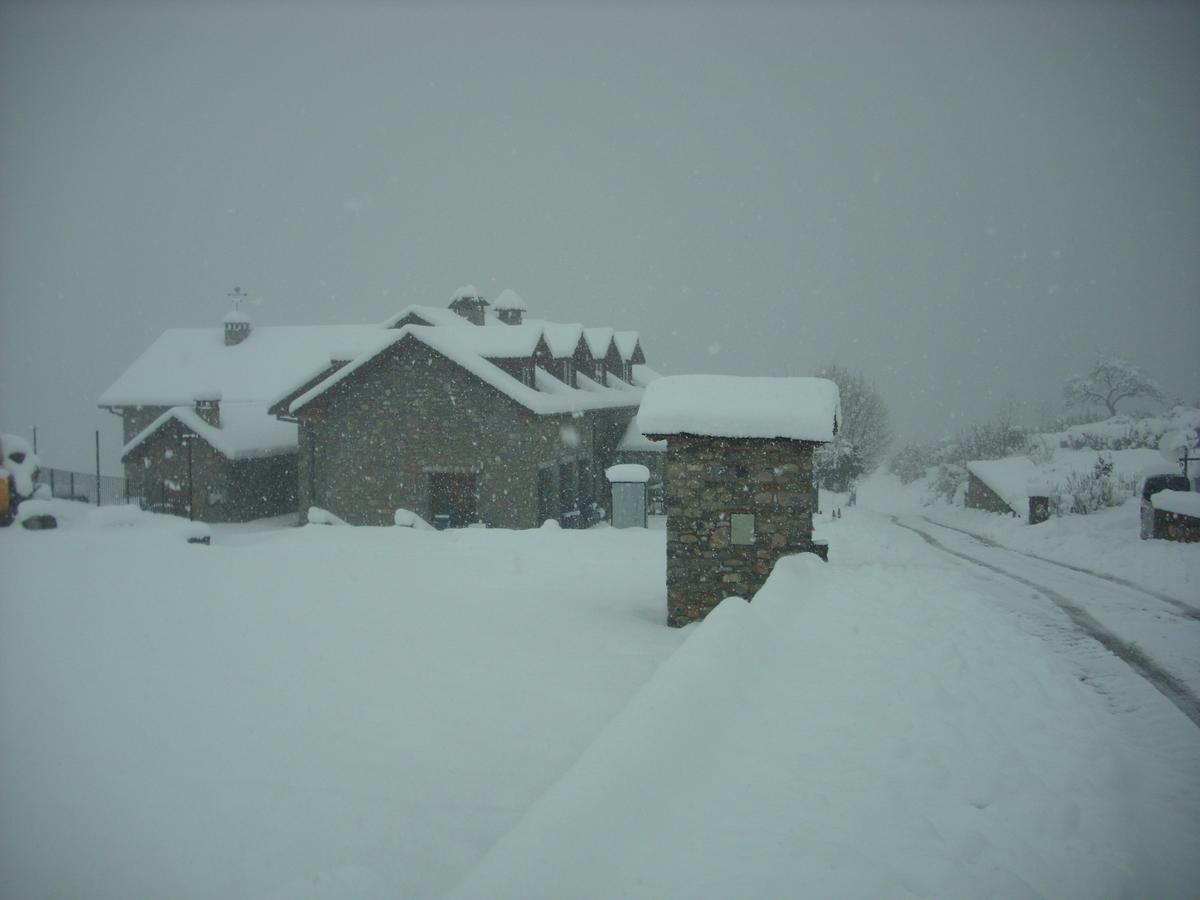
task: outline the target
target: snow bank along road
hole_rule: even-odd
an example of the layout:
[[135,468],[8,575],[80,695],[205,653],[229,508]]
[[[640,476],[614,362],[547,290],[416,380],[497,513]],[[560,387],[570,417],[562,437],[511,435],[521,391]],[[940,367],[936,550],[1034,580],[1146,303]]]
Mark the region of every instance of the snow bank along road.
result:
[[[893,522],[918,534],[933,547],[1036,591],[1032,598],[1041,597],[1061,610],[1080,635],[1085,635],[1119,658],[1156,688],[1200,727],[1200,610],[1174,598],[1138,587],[1127,581],[1003,547],[986,537],[921,516],[890,516]],[[1057,626],[1042,627],[1041,632],[1054,638],[1055,646],[1076,656],[1089,655],[1082,644]]]
[[[1200,881],[1200,731],[1165,697],[1028,585],[932,547],[922,537],[862,509],[823,525],[833,560],[786,559],[752,605],[731,598],[700,626],[665,628],[663,532],[444,532],[311,526],[254,532],[215,528],[211,547],[187,545],[170,519],[87,509],[55,532],[0,535],[0,897],[311,899],[465,897],[1191,897]],[[1087,611],[1187,684],[1184,642],[1197,622],[1161,607],[1108,595],[1109,611]],[[1091,598],[1016,561],[1017,574],[1080,602]]]

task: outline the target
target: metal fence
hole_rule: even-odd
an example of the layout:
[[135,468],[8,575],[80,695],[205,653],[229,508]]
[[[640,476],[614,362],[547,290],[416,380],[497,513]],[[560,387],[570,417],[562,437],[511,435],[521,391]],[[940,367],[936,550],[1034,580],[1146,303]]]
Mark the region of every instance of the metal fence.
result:
[[141,497],[136,493],[132,493],[128,480],[120,476],[98,475],[54,468],[41,467],[36,477],[37,483],[48,485],[54,498],[71,499],[95,505],[141,504]]

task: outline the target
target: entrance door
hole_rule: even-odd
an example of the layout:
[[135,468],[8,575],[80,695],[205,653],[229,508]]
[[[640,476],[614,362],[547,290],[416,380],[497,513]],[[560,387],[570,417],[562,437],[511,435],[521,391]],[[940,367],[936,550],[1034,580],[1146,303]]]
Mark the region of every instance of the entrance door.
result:
[[478,521],[477,502],[477,476],[473,474],[430,473],[430,489],[432,522],[438,529],[464,527]]

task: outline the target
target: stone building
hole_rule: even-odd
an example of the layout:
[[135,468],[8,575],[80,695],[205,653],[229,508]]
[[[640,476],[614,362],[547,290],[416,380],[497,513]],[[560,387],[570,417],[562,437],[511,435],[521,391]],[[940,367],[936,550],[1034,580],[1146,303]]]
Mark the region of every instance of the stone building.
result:
[[967,462],[968,480],[963,502],[966,507],[1005,515],[1025,517],[1029,506],[1030,484],[1037,485],[1044,481],[1039,470],[1027,457],[1008,457],[995,460],[975,460]]
[[642,387],[657,375],[646,367],[637,334],[526,319],[524,301],[511,290],[500,294],[497,311],[471,286],[456,291],[448,307],[411,305],[378,325],[254,328],[245,313],[234,310],[220,328],[167,330],[102,394],[99,405],[123,417],[125,444],[121,454],[132,489],[153,506],[208,521],[238,521],[321,505],[354,524],[389,524],[397,508],[406,508],[444,527],[476,523],[527,528],[553,518],[570,527],[593,522],[605,506],[603,476],[641,401]]
[[611,354],[615,346],[612,329],[595,329],[524,319],[524,303],[507,291],[503,318],[479,320],[476,291],[464,288],[451,306],[461,317],[457,323],[413,308],[395,317],[390,333],[273,409],[299,422],[299,486],[301,507],[317,505],[354,524],[388,524],[398,508],[411,510],[441,528],[480,523],[495,527],[529,528],[553,518],[568,528],[592,524],[607,504],[603,475],[641,402],[641,386],[655,376],[642,364]]
[[781,556],[809,551],[826,557],[826,548],[812,539],[812,458],[815,447],[835,437],[839,415],[838,392],[832,381],[809,378],[743,378],[712,376],[663,377],[648,387],[638,420],[647,437],[666,441],[665,486],[667,521],[667,622],[675,628],[702,619],[725,598],[732,595],[753,598]]
[[220,328],[168,329],[101,394],[100,406],[122,417],[124,443],[121,454],[131,494],[141,496],[145,506],[210,522],[235,522],[296,511],[297,440],[295,423],[280,422],[268,409],[271,402],[290,388],[330,368],[330,347],[355,346],[380,332],[380,326],[253,327],[246,314],[234,310]]

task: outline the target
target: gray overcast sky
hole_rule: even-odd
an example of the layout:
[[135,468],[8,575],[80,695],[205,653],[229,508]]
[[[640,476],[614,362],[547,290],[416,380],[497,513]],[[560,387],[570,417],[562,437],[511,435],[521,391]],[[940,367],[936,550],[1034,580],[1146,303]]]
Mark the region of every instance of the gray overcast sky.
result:
[[93,429],[103,427],[105,470],[117,471],[118,422],[95,408],[97,395],[166,327],[219,325],[235,283],[262,300],[249,310],[258,325],[378,321],[410,301],[443,304],[460,284],[517,289],[539,317],[640,329],[651,364],[667,373],[806,374],[834,359],[878,381],[902,438],[944,435],[1014,399],[1032,411],[1105,347],[1145,364],[1169,391],[1195,402],[1200,379],[1200,5],[867,3],[741,5],[120,3],[0,4],[0,429],[28,434],[35,423],[46,463],[90,467]]

